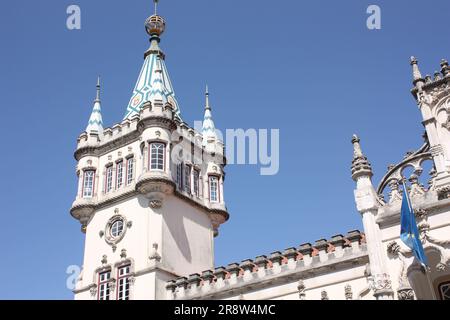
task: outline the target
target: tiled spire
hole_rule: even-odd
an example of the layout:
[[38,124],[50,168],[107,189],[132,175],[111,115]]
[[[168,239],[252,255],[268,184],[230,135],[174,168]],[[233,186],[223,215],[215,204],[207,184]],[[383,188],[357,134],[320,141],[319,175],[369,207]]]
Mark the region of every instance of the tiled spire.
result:
[[202,129],[203,141],[203,145],[206,145],[208,142],[217,140],[216,130],[211,111],[211,107],[209,103],[209,93],[208,86],[206,86],[205,99],[206,100],[204,117]]
[[98,77],[96,89],[96,97],[94,101],[94,105],[93,108],[86,130],[87,133],[97,133],[101,135],[103,132],[103,124],[101,112],[100,88],[100,77]]
[[165,29],[165,19],[155,13],[146,20],[145,25],[146,31],[150,37],[150,47],[145,53],[145,59],[131,98],[127,107],[126,113],[124,118],[128,119],[138,114],[145,102],[152,101],[157,95],[163,103],[168,102],[172,105],[177,116],[181,119],[180,111],[165,63],[165,56],[159,46],[160,38]]

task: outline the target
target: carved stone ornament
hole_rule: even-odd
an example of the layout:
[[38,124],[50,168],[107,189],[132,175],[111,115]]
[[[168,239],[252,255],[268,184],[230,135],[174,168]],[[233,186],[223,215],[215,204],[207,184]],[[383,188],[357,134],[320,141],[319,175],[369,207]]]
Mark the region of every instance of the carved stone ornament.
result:
[[97,286],[95,283],[90,289],[90,293],[92,297],[96,296],[97,292]]
[[345,296],[346,300],[353,300],[353,296],[352,287],[350,285],[346,285],[345,288]]
[[414,300],[414,290],[413,292],[412,288],[401,288],[397,291],[398,299],[399,300]]
[[306,288],[303,280],[300,280],[299,279],[298,284],[297,288],[299,292],[299,296],[300,300],[305,300],[305,295],[306,297],[305,290]]
[[149,201],[149,206],[153,209],[158,209],[162,207],[163,203],[163,201],[159,199],[154,199]]
[[154,261],[159,262],[161,261],[161,257],[158,253],[158,245],[157,243],[153,243],[153,249],[152,253],[149,258],[151,260],[156,260]]
[[102,265],[106,265],[108,263],[107,258],[107,256],[105,255],[103,255],[101,261]]
[[[110,218],[105,227],[104,233],[105,239],[106,242],[110,245],[116,247],[117,243],[118,243],[122,240],[125,235],[128,226],[128,222],[124,216],[118,214],[118,209],[116,209],[115,212],[116,214],[112,217]],[[122,228],[123,228],[120,234],[116,236],[113,236],[111,228],[112,228],[113,224],[118,221],[122,221]]]
[[392,284],[389,275],[385,274],[378,274],[374,276],[373,276],[372,280],[370,284],[371,289],[376,293],[380,291],[388,290],[392,290]]
[[328,294],[327,291],[322,291],[321,294],[321,300],[329,300]]
[[122,249],[121,252],[120,256],[122,259],[126,259],[127,255],[127,250],[126,249]]
[[449,115],[447,120],[446,123],[443,123],[442,126],[448,130],[450,131],[450,115]]

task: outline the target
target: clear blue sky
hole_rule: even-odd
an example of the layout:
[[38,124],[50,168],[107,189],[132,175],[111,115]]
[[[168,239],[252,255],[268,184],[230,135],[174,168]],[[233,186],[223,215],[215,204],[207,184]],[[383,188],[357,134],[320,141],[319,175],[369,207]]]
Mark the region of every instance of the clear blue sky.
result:
[[[400,161],[405,152],[421,145],[422,126],[419,111],[410,93],[412,73],[409,64],[409,56],[417,54],[423,74],[437,71],[441,58],[450,58],[447,14],[450,10],[449,0],[418,1],[404,0],[389,1],[199,0],[162,0],[159,11],[167,20],[167,29],[160,44],[167,54],[166,62],[186,121],[191,124],[202,117],[204,85],[208,81],[216,125],[220,128],[279,128],[281,137],[280,173],[275,176],[260,176],[258,166],[231,166],[227,167],[226,199],[231,218],[222,228],[216,243],[216,264],[221,265],[286,248],[362,227],[354,204],[350,165],[352,156],[351,135],[356,132],[361,136],[363,148],[373,165],[376,184],[385,172],[388,164]],[[75,162],[73,155],[77,136],[84,130],[92,107],[97,73],[103,78],[103,120],[108,127],[121,120],[143,61],[143,54],[149,45],[142,23],[152,11],[151,0],[117,1],[95,0],[49,1],[3,0],[0,12],[0,94],[3,115],[1,129],[2,143],[0,201],[2,224],[0,235],[1,272],[0,298],[72,299],[72,293],[66,289],[66,269],[68,265],[81,264],[84,242],[79,223],[68,213],[76,192]],[[79,32],[66,30],[66,7],[77,3],[82,9],[82,28]],[[379,4],[382,10],[382,30],[369,32],[366,26],[368,4]]]

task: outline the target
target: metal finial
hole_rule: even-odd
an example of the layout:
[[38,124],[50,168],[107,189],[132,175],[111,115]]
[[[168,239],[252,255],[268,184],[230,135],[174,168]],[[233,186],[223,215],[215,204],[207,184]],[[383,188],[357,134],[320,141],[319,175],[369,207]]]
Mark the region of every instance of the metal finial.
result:
[[205,105],[205,109],[209,109],[210,110],[211,108],[209,104],[209,90],[208,85],[206,85],[205,96],[206,101]]
[[153,0],[154,2],[154,15],[157,15],[157,6],[159,2],[159,0]]
[[100,91],[101,87],[100,82],[100,76],[98,76],[96,88],[96,101],[100,101]]

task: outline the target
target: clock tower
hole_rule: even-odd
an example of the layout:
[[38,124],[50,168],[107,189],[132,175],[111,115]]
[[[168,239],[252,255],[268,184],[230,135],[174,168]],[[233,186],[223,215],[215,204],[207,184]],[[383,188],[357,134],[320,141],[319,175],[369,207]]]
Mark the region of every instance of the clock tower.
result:
[[229,216],[225,205],[223,188],[225,163],[223,142],[218,139],[212,116],[208,92],[206,92],[205,117],[202,131],[196,131],[182,120],[180,108],[165,63],[165,55],[160,46],[160,39],[165,29],[166,21],[155,13],[146,20],[145,29],[150,38],[150,48],[145,52],[143,65],[122,121],[109,128],[103,128],[99,80],[97,84],[97,94],[87,128],[78,138],[75,156],[77,163],[78,193],[69,213],[81,223],[81,231],[85,233],[85,245],[83,266],[74,291],[76,299],[120,300],[127,299],[166,299],[166,281],[214,268],[214,237],[218,235],[220,225],[227,221]]

